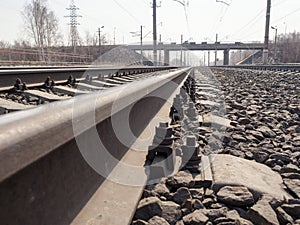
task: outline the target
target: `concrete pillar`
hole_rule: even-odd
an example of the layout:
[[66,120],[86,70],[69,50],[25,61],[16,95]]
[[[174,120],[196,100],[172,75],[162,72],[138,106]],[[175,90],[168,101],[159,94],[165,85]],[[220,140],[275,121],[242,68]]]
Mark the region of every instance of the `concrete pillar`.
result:
[[168,50],[164,50],[164,63],[165,65],[169,65],[170,63],[170,51]]
[[224,50],[224,57],[223,61],[224,65],[229,65],[229,49],[225,49],[227,50]]

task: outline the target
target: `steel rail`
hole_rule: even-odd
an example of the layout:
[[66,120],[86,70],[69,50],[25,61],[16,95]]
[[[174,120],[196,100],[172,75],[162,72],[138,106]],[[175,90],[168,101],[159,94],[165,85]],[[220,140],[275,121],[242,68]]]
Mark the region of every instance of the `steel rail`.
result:
[[[0,118],[0,220],[5,224],[71,224],[87,203],[92,196],[106,180],[91,168],[80,153],[76,138],[82,138],[86,141],[93,134],[92,131],[95,127],[101,138],[113,155],[119,154],[120,160],[129,149],[119,143],[111,124],[112,115],[122,120],[128,112],[132,114],[129,119],[134,133],[140,134],[162,106],[166,100],[160,102],[159,98],[166,99],[173,94],[178,85],[185,79],[190,71],[189,67],[169,72],[109,89],[96,93],[78,96],[73,99],[50,104],[33,109],[9,114]],[[106,168],[108,163],[103,156],[101,165]],[[108,165],[112,169],[117,165]],[[139,193],[135,193],[135,198],[139,197]],[[92,113],[95,119],[90,119]],[[87,144],[94,144],[87,141]]]
[[80,78],[86,75],[96,76],[100,75],[103,76],[108,76],[121,75],[124,73],[128,73],[133,74],[138,73],[151,72],[174,69],[178,67],[160,67],[140,66],[118,67],[101,67],[91,66],[89,67],[82,67],[74,68],[76,67],[64,68],[46,68],[24,69],[25,68],[17,69],[12,69],[0,70],[0,88],[11,86],[15,83],[16,78],[20,78],[23,82],[30,83],[39,83],[44,82],[47,76],[51,76],[52,79],[56,80],[66,80],[68,75],[71,75],[76,78]]
[[[0,176],[0,181],[15,173],[39,158],[47,154],[58,147],[62,145],[74,137],[73,128],[73,120],[78,120],[72,117],[75,109],[78,113],[77,106],[83,109],[91,104],[95,106],[95,125],[112,115],[111,109],[114,102],[118,100],[119,104],[114,109],[114,113],[118,112],[153,91],[157,89],[189,69],[179,69],[181,70],[135,82],[134,89],[126,89],[130,84],[125,85],[109,89],[100,93],[90,94],[91,95],[78,96],[73,99],[42,106],[35,109],[18,112],[3,116],[0,119]],[[86,129],[80,132],[90,129],[84,124],[89,124],[85,117],[85,113],[84,109],[80,114],[76,115],[80,124]],[[43,145],[36,145],[42,141]]]

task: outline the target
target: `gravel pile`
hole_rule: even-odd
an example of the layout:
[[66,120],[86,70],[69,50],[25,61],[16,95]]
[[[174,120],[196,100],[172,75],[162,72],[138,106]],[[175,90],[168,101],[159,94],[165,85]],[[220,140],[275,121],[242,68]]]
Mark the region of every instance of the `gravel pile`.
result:
[[[159,183],[146,186],[141,200],[138,205],[132,224],[137,225],[169,224],[174,225],[219,224],[300,224],[300,100],[300,75],[292,73],[263,72],[246,70],[218,70],[213,71],[217,79],[221,84],[221,88],[224,93],[226,105],[226,118],[231,120],[232,128],[228,128],[222,138],[217,139],[223,146],[207,144],[204,148],[206,153],[213,152],[218,147],[217,153],[228,154],[267,165],[283,178],[285,191],[290,195],[290,199],[280,200],[267,195],[256,196],[245,186],[226,186],[215,192],[211,188],[207,188],[195,183],[195,177],[199,174],[186,170],[181,171],[173,176],[161,179]],[[207,112],[207,107],[196,106],[199,112]],[[197,95],[198,100],[202,95]]]

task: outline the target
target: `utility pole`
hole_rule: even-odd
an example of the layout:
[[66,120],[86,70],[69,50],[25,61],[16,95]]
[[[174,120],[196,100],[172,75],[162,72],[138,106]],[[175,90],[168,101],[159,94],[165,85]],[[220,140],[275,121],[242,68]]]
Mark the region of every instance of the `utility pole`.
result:
[[180,60],[180,66],[183,66],[183,45],[182,47],[183,41],[183,35],[181,35],[181,47]]
[[277,60],[277,32],[278,28],[275,26],[276,27],[271,26],[271,28],[275,30],[275,42],[274,55],[274,59],[276,63]]
[[141,24],[140,29],[140,37],[141,51],[141,64],[143,64],[143,27]]
[[140,37],[140,51],[141,59],[140,61],[142,65],[143,63],[143,27],[141,24],[140,29],[140,31],[133,32],[129,32],[134,36],[132,37],[138,37],[136,36]]
[[114,27],[114,45],[116,45],[116,27]]
[[264,43],[263,58],[263,64],[267,64],[268,63],[269,41],[269,35],[270,19],[271,4],[271,0],[267,0],[267,7],[266,18],[265,35]]
[[[217,48],[216,46],[215,55],[215,67],[217,64]],[[218,34],[216,34],[216,39],[215,46],[217,44],[218,40]]]
[[208,51],[208,66],[210,66],[210,51]]
[[[162,59],[162,52],[163,51],[159,50],[159,57],[158,64],[161,65]],[[162,43],[162,36],[160,33],[159,40],[159,45],[163,44]]]
[[157,25],[156,16],[157,18],[156,11],[157,7],[156,0],[153,0],[153,65],[156,66],[157,66]]
[[99,46],[99,54],[101,57],[101,28],[104,28],[104,26],[102,26],[98,28],[98,32]]

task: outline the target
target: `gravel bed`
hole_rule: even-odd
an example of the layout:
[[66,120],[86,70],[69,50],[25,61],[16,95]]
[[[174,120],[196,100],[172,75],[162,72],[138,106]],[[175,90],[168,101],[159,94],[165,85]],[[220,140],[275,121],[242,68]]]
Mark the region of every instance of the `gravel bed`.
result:
[[[51,102],[47,101],[35,96],[30,96],[26,95],[21,91],[12,91],[10,92],[4,93],[0,93],[0,98],[18,103],[26,105],[38,105],[47,104]],[[41,88],[35,89],[46,93],[51,94],[62,97],[69,96],[71,96],[63,93],[58,92]]]
[[0,98],[22,104],[27,105],[38,105],[50,103],[48,101],[44,101],[41,99],[37,97],[33,96],[27,96],[25,95],[21,92],[16,92],[14,93],[6,93],[0,94]]
[[[195,171],[182,170],[173,176],[161,179],[159,183],[146,186],[141,200],[138,205],[132,224],[139,225],[169,224],[173,225],[220,224],[218,225],[233,224],[300,224],[300,100],[300,76],[293,73],[279,73],[268,71],[261,72],[257,71],[229,69],[213,69],[215,80],[219,82],[224,95],[220,95],[218,99],[225,102],[226,114],[223,107],[209,107],[195,104],[199,114],[210,112],[220,116],[224,113],[224,117],[231,120],[231,128],[216,130],[212,129],[210,133],[199,128],[199,137],[203,136],[200,145],[205,144],[201,152],[206,154],[215,153],[229,154],[266,165],[282,177],[284,184],[284,188],[291,197],[282,201],[264,194],[257,199],[248,188],[241,186],[226,186],[215,192],[210,188],[202,187],[194,182]],[[210,72],[204,69],[200,72],[206,76],[211,76]],[[196,95],[197,100],[209,100],[200,95]],[[203,137],[212,140],[211,143],[203,141]],[[176,142],[182,144],[182,139]]]

